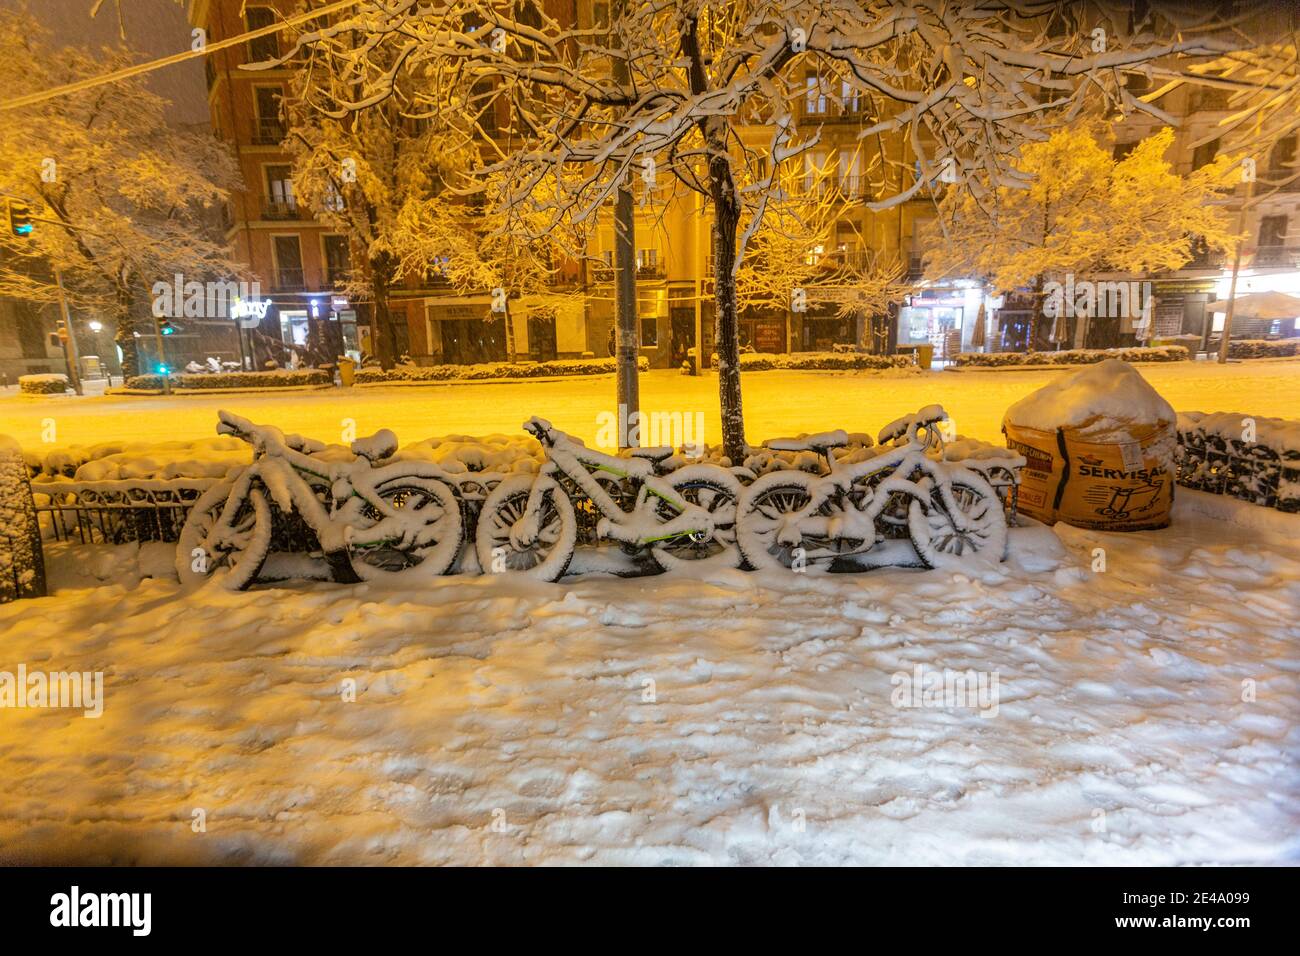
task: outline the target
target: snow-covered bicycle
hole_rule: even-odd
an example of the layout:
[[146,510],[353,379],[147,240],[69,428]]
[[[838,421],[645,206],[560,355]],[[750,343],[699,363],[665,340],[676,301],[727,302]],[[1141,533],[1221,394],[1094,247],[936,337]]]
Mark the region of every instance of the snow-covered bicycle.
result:
[[386,461],[397,448],[397,437],[387,428],[351,444],[350,453],[221,411],[218,433],[237,436],[254,447],[254,462],[235,476],[211,487],[194,505],[179,536],[176,565],[182,584],[194,585],[219,573],[226,588],[245,589],[257,579],[272,552],[273,542],[291,541],[292,548],[275,556],[294,572],[304,559],[300,552],[319,554],[334,580],[347,583],[444,574],[453,566],[464,538],[461,505],[443,470],[429,461]]
[[477,556],[484,572],[525,571],[544,580],[555,581],[566,572],[580,538],[615,541],[636,559],[666,569],[689,563],[736,567],[741,563],[735,537],[736,506],[742,489],[738,479],[727,469],[707,463],[693,464],[664,473],[661,464],[673,454],[673,448],[633,448],[630,457],[611,456],[591,449],[535,416],[522,426],[543,445],[547,459],[536,476],[518,475],[505,478],[488,497],[479,516],[476,537]]
[[892,423],[881,430],[875,455],[847,465],[837,461],[832,451],[847,445],[847,434],[838,430],[795,440],[768,441],[767,447],[781,451],[814,451],[826,461],[826,474],[775,470],[759,477],[743,491],[738,508],[738,545],[746,561],[755,568],[795,567],[809,571],[852,570],[858,563],[853,560],[890,538],[908,537],[920,562],[927,567],[955,567],[974,556],[1002,560],[1008,528],[1001,500],[983,476],[962,464],[940,460],[943,439],[937,425],[947,417],[941,406],[931,405]]

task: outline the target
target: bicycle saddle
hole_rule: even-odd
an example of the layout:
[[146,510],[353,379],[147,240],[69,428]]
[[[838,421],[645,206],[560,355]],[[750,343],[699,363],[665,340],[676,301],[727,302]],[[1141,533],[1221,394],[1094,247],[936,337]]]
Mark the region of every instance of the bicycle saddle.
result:
[[371,462],[390,457],[396,450],[398,446],[397,436],[390,429],[382,429],[372,435],[354,440],[350,446],[351,451],[356,455],[366,458]]
[[811,434],[801,438],[781,438],[768,440],[765,444],[769,449],[780,451],[789,451],[794,452],[811,450],[823,455],[832,449],[844,447],[848,444],[847,433],[840,429],[827,432]]
[[657,464],[670,457],[675,453],[675,449],[671,446],[656,446],[654,447],[639,447],[631,449],[630,453],[633,457],[645,459]]
[[882,446],[922,428],[928,428],[933,425],[948,418],[947,413],[939,404],[932,404],[924,407],[916,413],[903,416],[887,425],[879,432],[877,440]]
[[554,429],[550,422],[537,416],[533,416],[522,425],[523,429],[533,436],[540,442],[548,446],[554,445],[557,437]]

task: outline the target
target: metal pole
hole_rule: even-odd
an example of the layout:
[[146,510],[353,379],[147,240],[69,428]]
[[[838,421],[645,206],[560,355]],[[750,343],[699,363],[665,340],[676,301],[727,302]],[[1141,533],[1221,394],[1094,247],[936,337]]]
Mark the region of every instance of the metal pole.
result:
[[79,354],[70,314],[68,307],[60,270],[55,266],[54,270],[59,296],[62,328],[64,333],[62,337],[65,360],[70,380],[77,395],[82,396],[84,392],[79,372]]
[[171,395],[170,382],[170,371],[165,354],[163,340],[158,316],[154,314],[152,318],[157,351],[163,384],[163,395]]
[[[1235,307],[1235,296],[1240,265],[1243,239],[1239,238],[1236,244],[1229,296],[1219,348],[1218,361],[1221,365],[1227,362],[1232,325]],[[1244,236],[1247,208],[1254,194],[1255,176],[1253,171],[1246,184],[1246,193],[1239,211],[1237,230],[1239,237]],[[1261,117],[1257,115],[1257,121],[1255,127],[1255,135],[1259,136]]]

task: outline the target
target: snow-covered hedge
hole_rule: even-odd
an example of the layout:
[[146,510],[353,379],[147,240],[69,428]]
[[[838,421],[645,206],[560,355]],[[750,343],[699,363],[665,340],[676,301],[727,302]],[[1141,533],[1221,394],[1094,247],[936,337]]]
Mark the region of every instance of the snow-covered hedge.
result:
[[69,390],[70,386],[67,376],[61,373],[51,373],[49,374],[35,374],[19,376],[18,381],[20,392],[28,394],[62,394]]
[[[387,371],[377,368],[362,369],[357,372],[355,380],[358,384],[405,382],[428,382],[494,379],[516,379],[604,374],[616,373],[616,360],[612,358],[562,359],[543,362],[525,363],[504,362],[469,365],[440,365],[426,366],[404,365]],[[638,366],[641,371],[649,370],[649,360],[641,356],[638,360]]]
[[[175,374],[170,376],[171,387],[175,389],[190,390],[241,388],[265,388],[299,386],[330,385],[333,380],[330,372],[322,369],[306,369],[294,370],[276,369],[259,372],[239,372],[196,374]],[[158,390],[163,389],[163,377],[156,374],[145,374],[126,379],[127,389]]]
[[[740,358],[740,371],[789,370],[872,370],[914,367],[912,356],[904,355],[885,356],[851,352],[796,352],[792,353],[741,353]],[[714,366],[717,360],[715,355]]]
[[215,436],[192,441],[146,442],[108,442],[91,445],[75,445],[38,454],[28,452],[27,463],[32,477],[41,481],[74,480],[80,482],[134,479],[165,480],[175,478],[221,478],[233,469],[247,465],[253,459],[249,444],[231,436]]
[[17,443],[5,436],[0,436],[0,603],[24,597],[44,596],[45,592],[45,578],[41,540],[23,453]]
[[1216,494],[1223,494],[1260,505],[1292,513],[1300,512],[1300,422],[1234,413],[1178,413],[1178,449],[1177,482],[1187,487]]
[[1169,362],[1190,360],[1191,355],[1187,348],[1180,346],[1169,345],[1165,346],[1107,349],[1076,349],[1057,351],[1008,352],[994,353],[959,353],[953,363],[960,367],[1007,367],[1027,365],[1083,365],[1099,363],[1108,359],[1116,359],[1127,362]]
[[1300,337],[1280,340],[1234,340],[1229,343],[1229,358],[1245,359],[1252,358],[1267,358],[1292,356],[1300,354]]

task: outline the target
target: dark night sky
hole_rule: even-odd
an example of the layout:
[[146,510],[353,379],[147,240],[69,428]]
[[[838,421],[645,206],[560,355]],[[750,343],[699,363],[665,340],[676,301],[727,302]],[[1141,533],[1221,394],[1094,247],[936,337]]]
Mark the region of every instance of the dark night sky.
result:
[[[92,49],[121,43],[116,0],[105,0],[97,16],[90,18],[92,0],[16,0],[0,0],[0,15],[24,6],[52,31],[57,44]],[[190,49],[191,35],[185,12],[189,4],[170,0],[120,0],[127,42],[137,53],[137,59],[143,61]],[[209,118],[201,58],[150,73],[149,82],[155,92],[171,101],[168,118],[176,123],[206,123]]]

